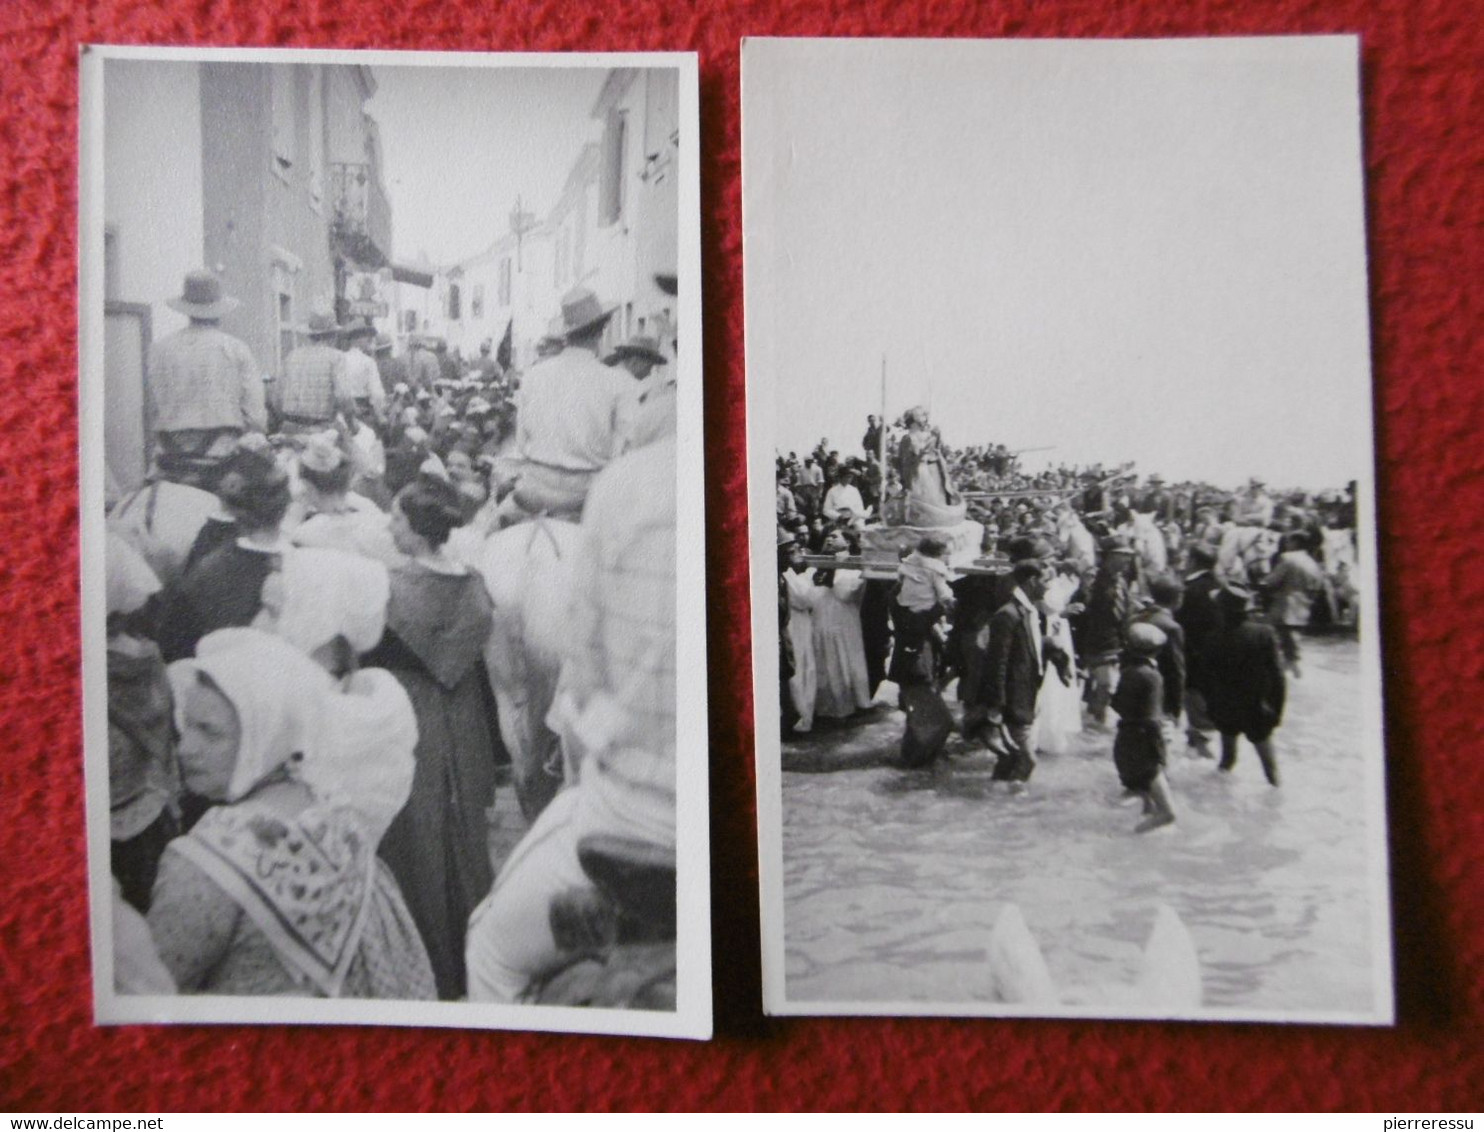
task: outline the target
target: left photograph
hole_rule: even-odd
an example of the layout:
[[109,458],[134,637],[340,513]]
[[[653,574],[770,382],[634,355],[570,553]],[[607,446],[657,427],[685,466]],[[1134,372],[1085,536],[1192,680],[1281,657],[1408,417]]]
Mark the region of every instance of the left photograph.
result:
[[91,47],[83,49],[80,203],[81,523],[87,804],[96,1015],[99,1022],[320,1022],[513,1028],[703,1038],[711,1035],[696,68],[694,55],[498,55]]

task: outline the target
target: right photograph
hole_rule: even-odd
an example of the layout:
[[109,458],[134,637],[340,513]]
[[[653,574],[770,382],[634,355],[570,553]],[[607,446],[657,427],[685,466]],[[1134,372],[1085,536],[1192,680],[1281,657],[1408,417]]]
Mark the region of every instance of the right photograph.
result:
[[774,1014],[1038,1016],[1387,1024],[1393,1022],[1359,39],[1329,36],[1166,41],[745,40],[743,50],[743,182],[753,644],[765,1008]]

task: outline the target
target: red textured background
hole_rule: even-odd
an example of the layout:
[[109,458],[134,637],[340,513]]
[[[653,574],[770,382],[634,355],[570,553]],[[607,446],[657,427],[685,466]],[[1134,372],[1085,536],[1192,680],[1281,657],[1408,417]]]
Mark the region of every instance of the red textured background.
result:
[[[1479,0],[1111,0],[865,1],[842,13],[828,0],[600,5],[569,0],[100,0],[75,4],[4,0],[0,12],[0,698],[0,1106],[48,1111],[249,1108],[1271,1108],[1460,1109],[1484,1104],[1484,758],[1478,701],[1484,664],[1484,570],[1478,559],[1484,498],[1484,368],[1478,337],[1484,258],[1484,34]],[[951,1020],[766,1020],[760,1011],[746,569],[739,135],[739,39],[744,35],[1021,36],[1153,36],[1359,31],[1363,49],[1385,626],[1399,1024],[1394,1030]],[[707,1043],[497,1033],[294,1027],[92,1027],[86,912],[80,726],[75,457],[76,49],[79,42],[519,50],[694,50],[700,53],[712,747],[716,1040]]]

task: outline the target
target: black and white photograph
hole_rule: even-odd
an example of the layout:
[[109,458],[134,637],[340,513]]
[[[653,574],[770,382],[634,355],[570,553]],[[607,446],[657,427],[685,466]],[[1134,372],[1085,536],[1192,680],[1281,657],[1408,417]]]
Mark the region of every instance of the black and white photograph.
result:
[[1391,1024],[1393,1007],[1374,505],[1374,464],[1358,39],[1336,36],[1162,41],[746,40],[743,49],[743,175],[750,522],[764,997],[770,1014],[985,1015]]
[[96,1016],[100,1022],[337,1022],[537,1029],[701,1038],[711,1035],[696,62],[694,55],[506,55],[89,47],[82,58],[81,431],[85,724]]

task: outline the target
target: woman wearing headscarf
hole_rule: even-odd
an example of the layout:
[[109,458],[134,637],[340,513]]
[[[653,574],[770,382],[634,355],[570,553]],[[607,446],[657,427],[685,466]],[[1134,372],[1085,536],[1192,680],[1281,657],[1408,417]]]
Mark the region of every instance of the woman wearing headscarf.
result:
[[171,695],[163,661],[156,645],[132,625],[161,585],[142,555],[121,536],[109,531],[106,552],[107,645],[111,867],[123,899],[140,912],[148,908],[160,855],[179,831],[177,807],[179,788],[171,714]]
[[370,500],[351,491],[356,466],[352,457],[339,442],[335,432],[324,432],[309,437],[299,457],[298,472],[302,495],[295,505],[295,514],[289,537],[296,546],[344,550],[389,563],[399,557],[389,534],[388,517]]
[[[264,607],[253,625],[286,641],[323,668],[338,684],[339,695],[332,698],[329,710],[336,724],[323,758],[304,768],[304,779],[313,787],[341,799],[358,810],[374,831],[377,844],[410,795],[414,770],[413,752],[418,738],[416,716],[409,697],[397,679],[384,669],[359,667],[359,656],[377,646],[385,631],[390,589],[388,570],[381,563],[338,550],[295,548],[285,554],[283,569],[264,586]],[[231,633],[244,630],[225,630],[202,642]]]
[[290,645],[267,634],[248,630],[201,641],[200,656],[172,665],[182,775],[188,789],[217,803],[186,836],[173,840],[162,859],[147,921],[160,958],[182,993],[429,999],[434,992],[427,955],[394,880],[375,855],[376,832],[356,809],[316,783],[313,774],[337,739],[333,679]]
[[[815,715],[842,720],[871,706],[871,698],[860,613],[865,584],[862,572],[850,568],[815,571],[813,642],[818,678]],[[837,532],[827,537],[824,553],[842,556],[849,553],[849,545],[844,536]]]
[[263,583],[279,567],[281,555],[288,546],[279,529],[291,502],[288,477],[269,452],[238,449],[218,485],[218,496],[236,520],[235,537],[189,565],[177,583],[165,592],[158,643],[166,661],[191,657],[200,638],[219,628],[249,625],[260,609]]
[[358,657],[376,647],[385,632],[391,580],[386,564],[338,549],[292,547],[284,554],[280,571],[268,579],[262,590],[262,608],[252,624],[290,642],[336,677],[341,678],[356,669]]
[[468,917],[493,882],[487,846],[488,809],[494,802],[497,753],[504,755],[482,651],[492,627],[492,605],[481,577],[448,554],[449,535],[462,523],[462,506],[457,490],[445,480],[425,473],[396,496],[390,531],[405,561],[391,568],[387,629],[380,645],[362,660],[392,672],[407,691],[416,712],[419,735],[412,795],[382,843],[382,854],[403,887],[432,958],[441,998],[460,998],[465,992],[464,942]]

